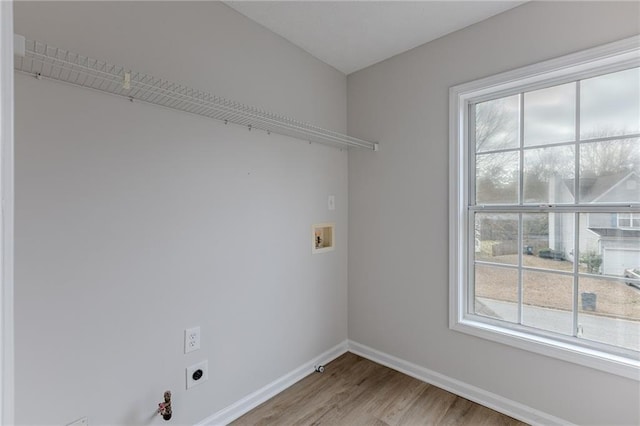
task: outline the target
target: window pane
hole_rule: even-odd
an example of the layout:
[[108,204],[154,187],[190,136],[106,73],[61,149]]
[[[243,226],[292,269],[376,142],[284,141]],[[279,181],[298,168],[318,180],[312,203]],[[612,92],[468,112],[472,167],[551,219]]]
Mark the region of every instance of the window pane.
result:
[[571,83],[530,92],[524,94],[524,145],[529,146],[563,142],[575,140],[575,112],[576,102],[575,83]]
[[523,262],[525,266],[555,270],[573,271],[574,231],[574,214],[568,213],[555,213],[539,213],[523,214]]
[[527,150],[524,153],[524,202],[538,204],[542,203],[547,204],[573,203],[575,165],[574,146],[561,146]]
[[484,154],[476,156],[476,203],[481,204],[501,204],[518,203],[519,156],[517,152],[508,152],[506,153]]
[[640,150],[640,139],[636,138],[601,142],[585,143],[580,146],[580,203],[610,203],[614,202],[635,203],[640,202]]
[[476,213],[475,218],[475,254],[476,260],[478,260],[518,265],[518,214],[506,214]]
[[580,127],[581,139],[586,139],[610,136],[625,135],[640,132],[640,68],[636,68],[619,72],[596,77],[581,81],[580,92],[580,112],[581,116]]
[[518,322],[518,269],[503,268],[480,265],[476,265],[475,272],[475,296],[474,305],[476,314],[489,317],[516,323]]
[[484,102],[476,105],[476,127],[475,132],[476,148],[476,152],[495,150],[510,148],[517,148],[519,145],[519,138],[520,94],[508,97]]
[[617,221],[618,227],[630,227],[631,223],[631,214],[627,213],[618,213],[617,216]]
[[636,351],[640,350],[640,289],[628,285],[622,282],[581,276],[579,282],[578,336],[582,338],[632,349]]
[[640,268],[640,230],[625,228],[625,217],[629,218],[629,214],[611,212],[609,213],[581,213],[580,218],[580,246],[579,251],[580,271],[595,274],[602,274],[620,277],[625,276],[626,271]]
[[540,329],[564,334],[572,335],[573,323],[573,277],[550,273],[523,271],[523,324]]

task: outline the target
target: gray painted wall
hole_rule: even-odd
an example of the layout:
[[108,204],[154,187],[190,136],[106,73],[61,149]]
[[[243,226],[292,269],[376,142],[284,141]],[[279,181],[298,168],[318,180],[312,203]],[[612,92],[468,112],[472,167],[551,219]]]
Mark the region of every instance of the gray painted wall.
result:
[[568,2],[532,2],[350,75],[348,79],[348,127],[351,135],[380,141],[381,149],[379,153],[352,151],[349,156],[349,315],[349,338],[355,341],[578,424],[640,424],[640,388],[638,382],[483,340],[448,330],[448,90],[451,86],[634,35],[640,33],[640,4],[636,2],[616,3]]
[[[194,424],[317,356],[347,338],[347,154],[337,149],[246,129],[18,74],[16,81],[16,420],[18,424],[65,424],[87,415],[91,424],[166,424],[154,413],[165,389],[174,391],[174,416],[170,424]],[[346,130],[346,77],[218,2],[142,3],[110,2],[30,3],[15,3],[15,31],[28,37],[210,91],[229,98],[341,131]],[[311,255],[311,224],[335,221],[338,246],[334,252]],[[208,358],[209,382],[185,391],[185,367]],[[183,355],[183,328],[201,325],[202,350]],[[336,195],[336,211],[327,211],[327,195]]]
[[[638,3],[531,3],[349,76],[343,75],[224,6],[216,3],[16,3],[16,32],[307,121],[338,130],[346,130],[348,92],[350,133],[382,142],[381,153],[353,151],[348,156],[338,150],[243,129],[54,83],[18,75],[16,85],[16,411],[18,424],[65,424],[86,414],[92,424],[165,424],[152,414],[165,389],[174,390],[176,424],[193,424],[246,395],[347,338],[347,176],[350,193],[348,329],[350,339],[580,424],[639,424],[637,382],[448,331],[447,266],[448,90],[449,86],[639,33]],[[339,245],[334,253],[310,255],[310,224],[323,221],[336,221]],[[210,363],[210,382],[185,392],[184,367],[206,358]],[[182,353],[183,328],[201,325],[203,350],[186,355]],[[336,194],[337,211],[326,211],[326,196]]]

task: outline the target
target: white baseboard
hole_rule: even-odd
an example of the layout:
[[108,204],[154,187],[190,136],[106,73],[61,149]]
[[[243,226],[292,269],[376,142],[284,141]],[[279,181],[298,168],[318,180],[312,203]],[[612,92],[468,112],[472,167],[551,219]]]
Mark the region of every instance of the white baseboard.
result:
[[348,341],[348,351],[408,375],[424,382],[431,384],[467,399],[532,425],[571,425],[570,422],[540,411],[520,403],[444,375],[366,346],[353,341]]
[[348,351],[348,341],[345,341],[330,349],[285,375],[268,384],[262,388],[250,394],[236,402],[226,407],[207,418],[196,424],[196,426],[219,426],[226,425],[240,417],[259,405],[273,397],[313,372],[316,366],[326,364]]
[[467,399],[532,425],[571,425],[570,422],[540,411],[520,403],[452,378],[353,341],[347,340],[337,345],[285,375],[272,382],[196,424],[196,426],[221,426],[230,423],[289,387],[313,372],[316,366],[326,364],[348,351],[448,391]]

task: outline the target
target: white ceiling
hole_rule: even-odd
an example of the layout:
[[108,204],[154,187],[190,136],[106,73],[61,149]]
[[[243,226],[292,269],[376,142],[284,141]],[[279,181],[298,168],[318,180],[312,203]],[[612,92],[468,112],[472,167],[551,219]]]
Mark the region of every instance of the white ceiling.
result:
[[525,1],[479,1],[225,1],[227,5],[303,49],[319,59],[341,71],[348,74],[485,19],[519,5]]

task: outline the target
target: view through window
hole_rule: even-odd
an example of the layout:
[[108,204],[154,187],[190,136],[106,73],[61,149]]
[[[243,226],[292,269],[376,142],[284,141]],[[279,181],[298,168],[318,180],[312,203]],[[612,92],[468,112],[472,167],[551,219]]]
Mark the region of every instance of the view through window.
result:
[[577,342],[624,351],[640,351],[640,68],[635,67],[469,104],[469,131],[468,252],[469,266],[467,312],[494,323]]

